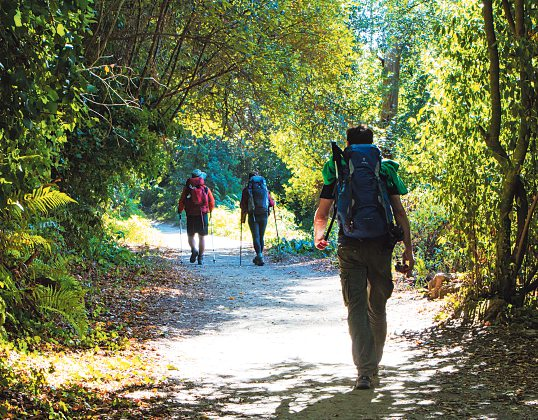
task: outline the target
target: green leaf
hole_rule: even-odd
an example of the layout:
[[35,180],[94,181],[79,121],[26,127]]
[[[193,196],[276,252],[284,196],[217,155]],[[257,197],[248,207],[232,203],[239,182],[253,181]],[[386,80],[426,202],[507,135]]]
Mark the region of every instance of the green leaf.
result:
[[65,28],[62,24],[58,24],[57,28],[56,29],[57,34],[61,36],[65,36]]
[[14,23],[16,27],[21,27],[22,25],[22,18],[21,13],[19,9],[17,9],[17,11],[14,17]]

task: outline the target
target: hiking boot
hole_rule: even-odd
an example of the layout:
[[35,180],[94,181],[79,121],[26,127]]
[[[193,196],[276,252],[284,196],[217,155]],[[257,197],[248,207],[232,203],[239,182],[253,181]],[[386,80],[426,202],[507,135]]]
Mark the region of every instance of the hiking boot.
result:
[[203,255],[201,254],[199,255],[198,255],[197,259],[198,265],[202,265],[203,263]]
[[354,388],[355,389],[369,389],[371,388],[371,384],[372,382],[371,377],[363,375],[362,375],[357,378]]
[[253,260],[253,263],[258,266],[262,266],[264,265],[263,256],[259,255],[256,255]]
[[190,261],[190,263],[194,263],[196,260],[199,254],[197,250],[193,249],[191,252]]

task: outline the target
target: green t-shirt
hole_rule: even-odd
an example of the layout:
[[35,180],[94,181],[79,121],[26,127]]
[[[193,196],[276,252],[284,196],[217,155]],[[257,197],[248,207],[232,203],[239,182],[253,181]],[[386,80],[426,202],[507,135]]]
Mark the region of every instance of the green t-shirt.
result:
[[[399,166],[398,162],[388,159],[383,159],[381,163],[380,174],[385,177],[387,184],[387,190],[390,195],[404,195],[408,193],[408,191],[405,185],[397,173]],[[332,185],[336,180],[336,174],[335,163],[332,159],[326,162],[322,170],[324,185]]]

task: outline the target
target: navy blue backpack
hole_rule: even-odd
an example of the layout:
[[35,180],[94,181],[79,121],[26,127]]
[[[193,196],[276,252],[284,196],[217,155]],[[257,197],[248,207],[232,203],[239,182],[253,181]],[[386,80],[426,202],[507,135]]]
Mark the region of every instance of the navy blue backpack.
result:
[[268,214],[269,210],[269,193],[265,178],[257,175],[250,178],[248,184],[247,188],[248,194],[248,212],[252,214],[258,215],[263,214]]
[[337,170],[337,181],[335,195],[337,216],[344,235],[351,238],[364,239],[381,237],[390,233],[390,228],[393,224],[393,216],[385,181],[380,177],[381,159],[381,152],[378,147],[372,144],[352,144],[343,151],[333,142],[333,156]]

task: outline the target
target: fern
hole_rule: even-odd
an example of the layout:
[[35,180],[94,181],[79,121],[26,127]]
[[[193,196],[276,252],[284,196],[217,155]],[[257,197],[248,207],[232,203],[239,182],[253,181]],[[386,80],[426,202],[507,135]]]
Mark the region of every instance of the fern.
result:
[[81,289],[56,288],[51,286],[45,286],[37,285],[33,290],[32,295],[34,299],[36,307],[43,316],[59,315],[72,326],[79,336],[84,336],[88,327],[88,323],[85,310],[84,295],[84,291]]
[[51,242],[45,238],[39,235],[31,234],[27,232],[17,232],[10,235],[10,240],[8,244],[6,244],[6,253],[8,253],[12,250],[17,250],[21,251],[32,252],[37,248],[41,248],[45,253],[50,255],[52,252]]
[[[13,196],[2,201],[3,205],[0,209],[0,322],[10,324],[12,330],[21,320],[35,315],[35,310],[44,317],[51,319],[61,318],[71,325],[78,335],[84,335],[88,325],[85,311],[84,292],[77,280],[68,274],[67,261],[56,257],[51,257],[58,246],[58,237],[45,237],[51,233],[46,231],[49,226],[45,224],[40,216],[46,215],[51,211],[75,201],[65,194],[49,186],[34,189],[30,194]],[[50,282],[53,286],[35,285],[44,280]],[[0,336],[3,331],[0,323]]]
[[77,202],[68,195],[50,187],[40,187],[32,191],[34,192],[25,195],[23,200],[26,206],[31,212],[43,214],[48,214],[49,211],[70,203]]

